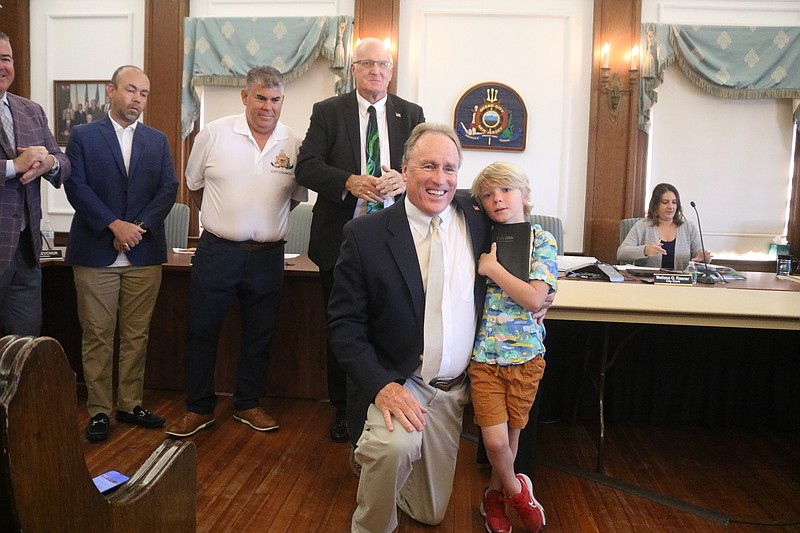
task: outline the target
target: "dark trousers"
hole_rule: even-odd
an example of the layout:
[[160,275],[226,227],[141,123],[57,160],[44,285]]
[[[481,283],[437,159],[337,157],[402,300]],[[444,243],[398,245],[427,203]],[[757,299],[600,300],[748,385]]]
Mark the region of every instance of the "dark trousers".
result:
[[0,336],[11,334],[36,336],[40,334],[42,318],[41,271],[35,258],[30,228],[28,227],[20,235],[19,244],[8,268],[0,274]]
[[[346,374],[335,357],[328,343],[327,350],[327,379],[329,398],[331,403],[336,410],[336,417],[343,419],[346,417]],[[327,310],[334,280],[334,275],[332,270],[320,270],[320,277],[322,285],[325,309]]]
[[220,328],[235,297],[239,299],[241,311],[241,349],[236,370],[236,387],[233,399],[234,409],[244,410],[259,406],[259,398],[264,395],[267,365],[276,323],[280,292],[283,284],[283,244],[258,252],[242,250],[234,244],[205,231],[200,239],[191,270],[189,304],[189,336],[187,348],[187,410],[201,414],[212,414],[216,403],[214,380],[215,364]]

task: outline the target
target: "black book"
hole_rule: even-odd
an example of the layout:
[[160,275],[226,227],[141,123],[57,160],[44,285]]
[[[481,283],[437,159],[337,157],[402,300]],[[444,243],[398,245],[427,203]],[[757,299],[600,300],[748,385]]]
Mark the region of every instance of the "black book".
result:
[[495,224],[492,229],[492,241],[496,243],[497,258],[500,264],[509,272],[516,277],[524,281],[529,281],[531,252],[533,241],[533,231],[531,225],[526,222],[507,224]]

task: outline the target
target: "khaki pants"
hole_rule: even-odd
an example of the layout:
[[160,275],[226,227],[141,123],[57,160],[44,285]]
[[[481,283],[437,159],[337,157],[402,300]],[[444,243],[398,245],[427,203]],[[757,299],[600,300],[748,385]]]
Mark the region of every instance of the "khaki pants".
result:
[[115,332],[119,317],[119,353],[117,409],[129,412],[142,403],[144,373],[150,323],[161,283],[162,269],[161,265],[143,267],[137,266],[98,268],[73,266],[79,318],[82,329],[82,363],[88,395],[87,406],[90,417],[102,413],[110,415],[113,408],[112,376]]
[[407,379],[405,385],[428,411],[426,415],[427,424],[422,432],[408,432],[395,421],[394,431],[388,431],[381,413],[374,404],[370,404],[365,425],[355,451],[355,459],[362,466],[357,495],[357,508],[352,518],[351,531],[361,533],[393,532],[397,525],[397,507],[416,520],[425,524],[436,525],[444,519],[452,492],[464,407],[469,400],[469,390],[466,383],[445,392],[424,384],[420,378]]

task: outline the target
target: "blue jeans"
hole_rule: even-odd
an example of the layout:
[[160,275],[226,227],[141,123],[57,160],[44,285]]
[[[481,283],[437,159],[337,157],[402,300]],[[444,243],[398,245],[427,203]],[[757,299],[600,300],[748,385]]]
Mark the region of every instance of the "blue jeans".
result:
[[267,365],[276,323],[280,292],[282,288],[284,267],[283,244],[263,251],[247,251],[204,230],[199,242],[191,270],[189,304],[189,336],[187,348],[187,410],[201,414],[212,414],[216,403],[214,380],[215,365],[220,328],[235,297],[239,299],[241,311],[241,350],[237,364],[235,392],[233,398],[234,409],[244,410],[259,406],[259,398],[264,395]]

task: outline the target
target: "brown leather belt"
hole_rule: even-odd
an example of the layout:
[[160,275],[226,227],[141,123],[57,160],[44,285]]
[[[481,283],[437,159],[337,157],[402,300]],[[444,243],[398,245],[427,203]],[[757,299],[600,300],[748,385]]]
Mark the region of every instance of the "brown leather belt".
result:
[[431,386],[443,391],[448,392],[453,388],[465,382],[467,377],[467,373],[465,372],[460,375],[456,377],[452,378],[442,379],[444,378],[434,378],[430,383]]

